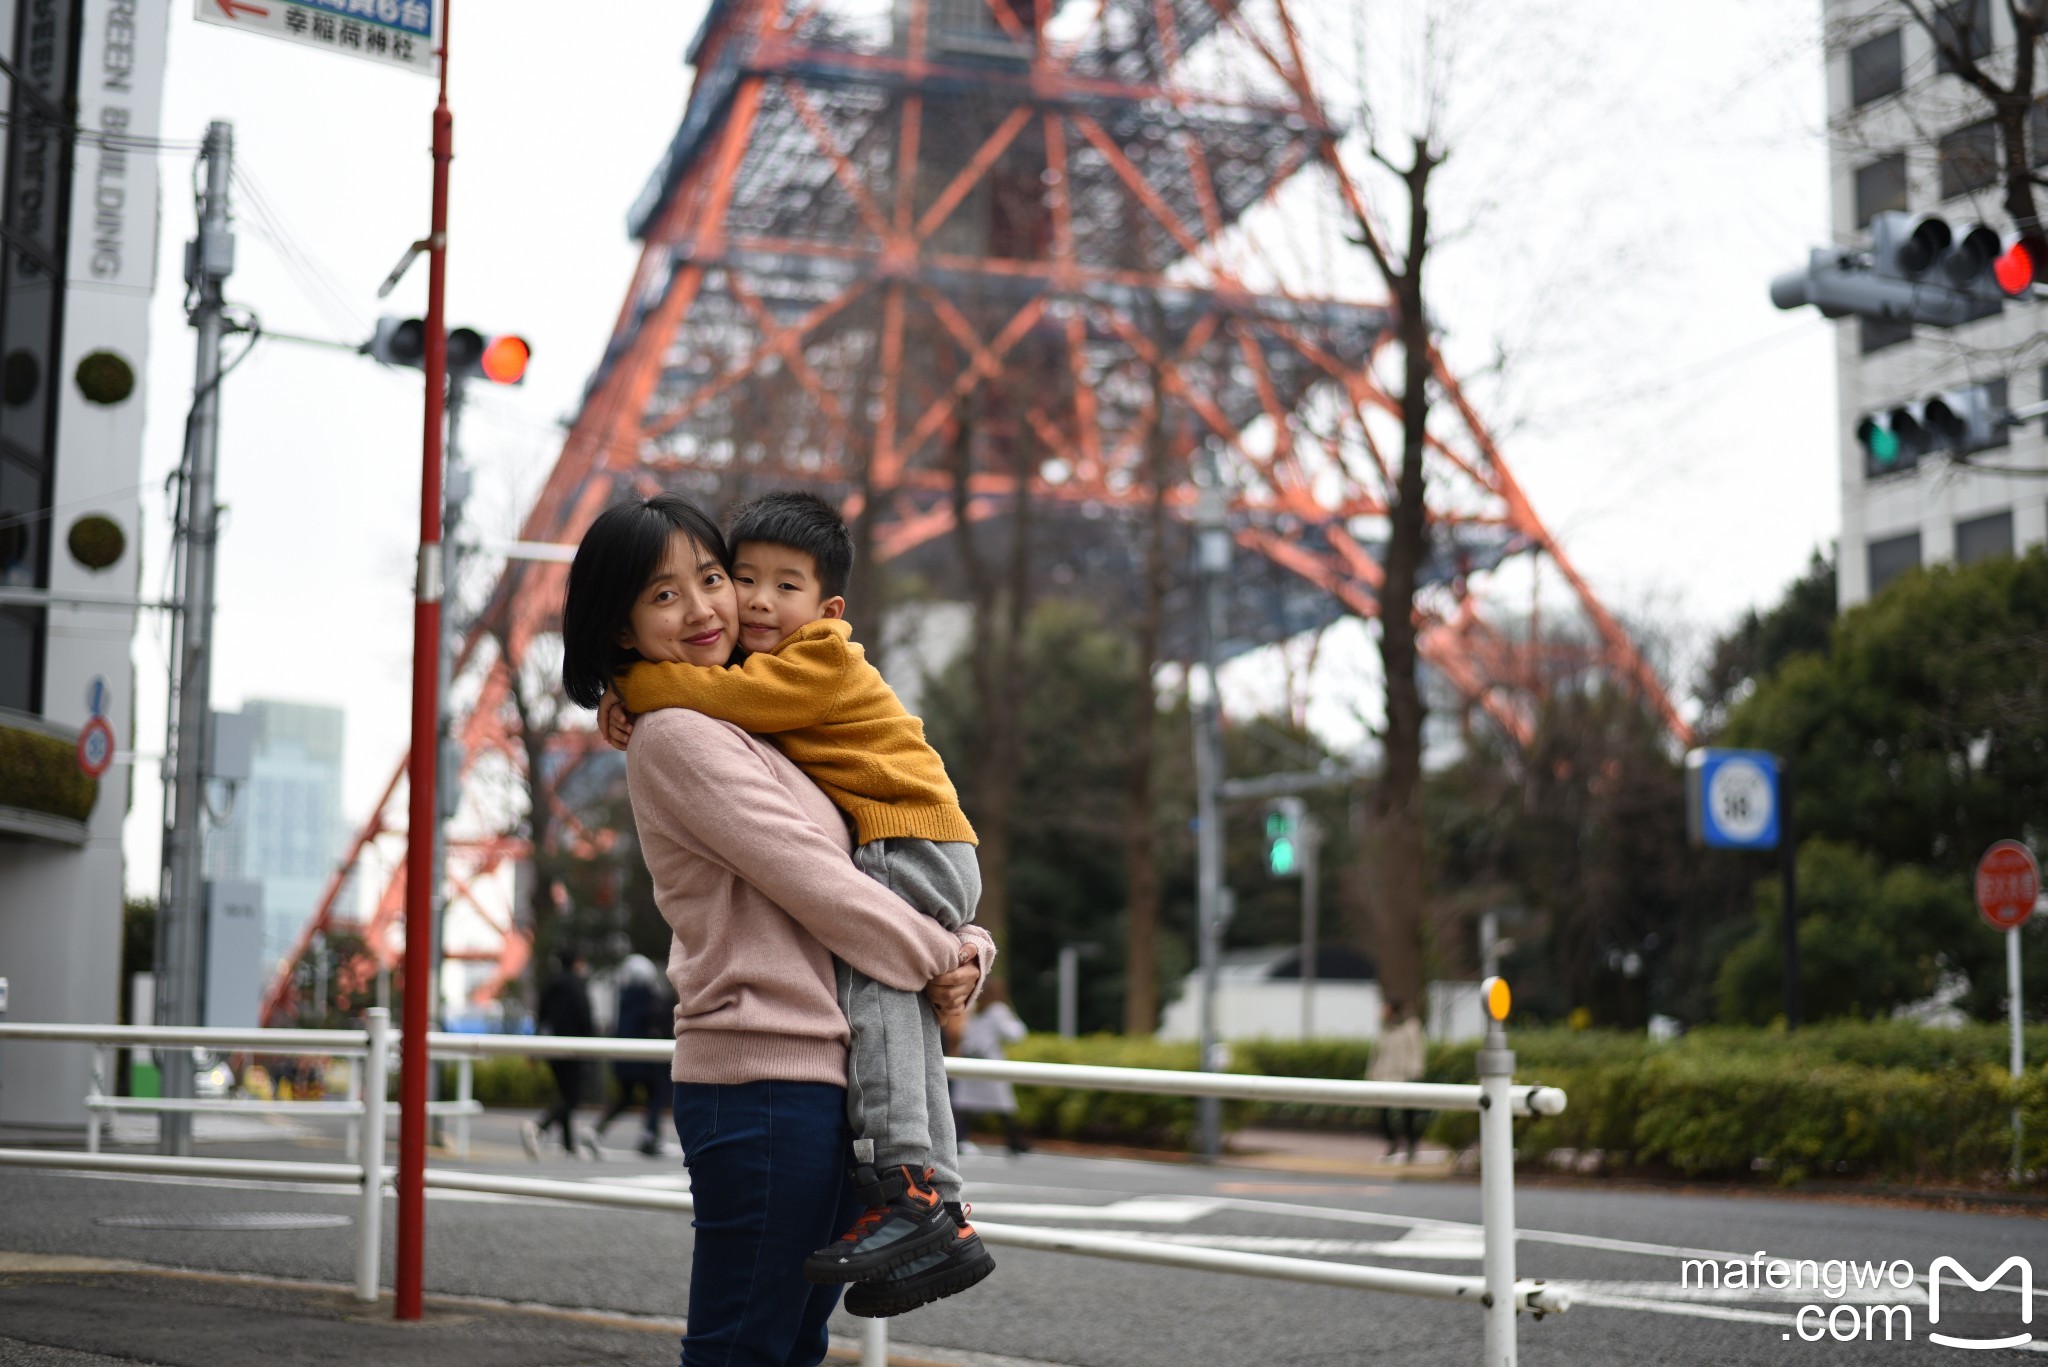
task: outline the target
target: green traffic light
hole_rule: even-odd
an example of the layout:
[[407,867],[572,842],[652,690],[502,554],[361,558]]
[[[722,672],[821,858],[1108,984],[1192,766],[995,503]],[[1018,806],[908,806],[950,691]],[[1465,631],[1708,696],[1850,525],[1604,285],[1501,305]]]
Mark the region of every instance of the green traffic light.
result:
[[1295,872],[1297,859],[1294,843],[1291,838],[1281,837],[1273,840],[1269,848],[1269,870],[1272,876],[1289,876]]
[[1872,456],[1879,464],[1890,465],[1896,461],[1900,453],[1901,444],[1897,433],[1885,428],[1873,428],[1868,435],[1867,441],[1869,450]]

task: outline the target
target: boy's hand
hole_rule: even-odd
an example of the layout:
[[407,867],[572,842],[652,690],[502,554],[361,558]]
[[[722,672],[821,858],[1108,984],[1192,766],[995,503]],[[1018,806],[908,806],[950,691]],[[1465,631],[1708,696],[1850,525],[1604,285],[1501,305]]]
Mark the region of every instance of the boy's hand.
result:
[[627,711],[615,692],[607,690],[601,700],[598,712],[599,729],[612,747],[621,751],[626,751],[635,722],[634,715]]

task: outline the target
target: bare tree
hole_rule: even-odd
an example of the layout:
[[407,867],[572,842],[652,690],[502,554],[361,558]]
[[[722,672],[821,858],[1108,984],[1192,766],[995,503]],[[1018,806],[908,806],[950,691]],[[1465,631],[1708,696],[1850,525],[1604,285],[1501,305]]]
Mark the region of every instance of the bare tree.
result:
[[1155,732],[1158,708],[1154,676],[1160,655],[1168,577],[1166,558],[1167,491],[1171,478],[1163,385],[1157,366],[1150,373],[1153,413],[1144,448],[1144,478],[1148,494],[1142,562],[1142,597],[1135,633],[1137,652],[1133,682],[1133,712],[1127,768],[1124,828],[1127,891],[1125,1033],[1140,1036],[1151,1034],[1158,1026],[1157,931],[1161,899],[1157,832],[1154,813]]
[[1424,270],[1430,246],[1429,182],[1448,153],[1427,133],[1414,135],[1408,165],[1398,166],[1373,147],[1370,156],[1403,183],[1406,205],[1405,244],[1396,254],[1357,205],[1352,240],[1366,249],[1394,302],[1396,338],[1401,353],[1398,404],[1403,433],[1401,462],[1388,499],[1389,537],[1379,598],[1380,649],[1385,679],[1384,764],[1373,802],[1372,848],[1378,869],[1374,943],[1380,982],[1388,998],[1419,1004],[1424,986],[1425,855],[1422,804],[1422,735],[1426,709],[1418,677],[1416,601],[1420,572],[1429,552],[1425,459],[1433,351],[1425,299]]
[[2038,46],[2048,26],[2048,4],[2004,0],[2015,38],[2009,81],[2000,83],[1979,54],[1993,51],[1987,27],[1991,16],[1990,4],[1962,0],[1934,4],[1927,0],[1898,0],[1913,22],[1929,36],[1943,65],[1985,98],[1991,107],[2000,147],[1998,173],[2004,187],[2004,206],[2018,232],[2030,241],[2037,278],[2048,273],[2048,243],[2042,242],[2042,226],[2035,203],[2035,186],[2048,186],[2048,179],[2032,170],[2027,133],[2035,111]]

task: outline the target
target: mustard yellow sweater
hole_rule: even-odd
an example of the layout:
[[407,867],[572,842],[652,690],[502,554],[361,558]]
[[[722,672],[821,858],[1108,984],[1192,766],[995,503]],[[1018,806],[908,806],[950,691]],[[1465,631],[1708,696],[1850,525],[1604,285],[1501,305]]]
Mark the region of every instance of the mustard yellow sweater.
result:
[[854,821],[860,844],[891,837],[978,843],[937,752],[925,741],[921,721],[908,714],[841,619],[825,619],[797,629],[772,652],[753,654],[739,667],[716,667],[667,662],[637,662],[617,681],[620,699],[635,714],[667,708],[686,708],[767,737]]

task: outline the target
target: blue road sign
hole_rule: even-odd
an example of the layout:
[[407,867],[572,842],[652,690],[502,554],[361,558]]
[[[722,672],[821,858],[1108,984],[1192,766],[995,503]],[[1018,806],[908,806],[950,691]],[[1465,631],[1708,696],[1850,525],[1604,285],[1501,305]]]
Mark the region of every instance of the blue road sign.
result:
[[89,717],[98,717],[105,714],[108,691],[107,681],[104,677],[95,675],[91,680],[86,691],[86,698]]
[[1762,751],[1708,748],[1692,750],[1687,757],[1687,801],[1689,834],[1694,844],[1711,848],[1774,849],[1780,841],[1781,817],[1779,760],[1774,754]]

